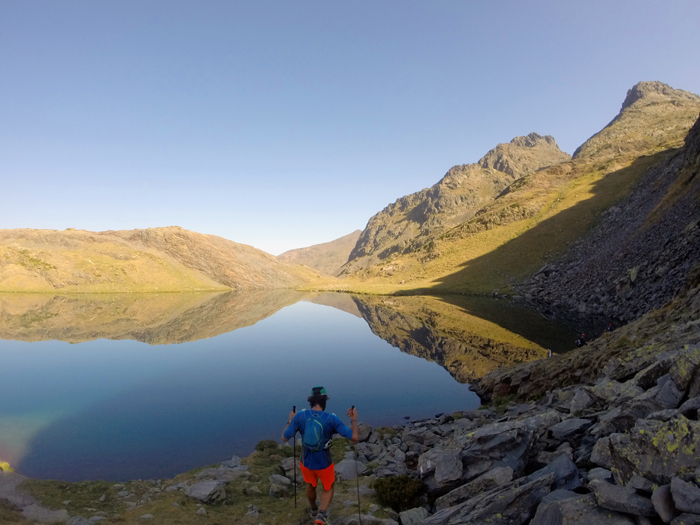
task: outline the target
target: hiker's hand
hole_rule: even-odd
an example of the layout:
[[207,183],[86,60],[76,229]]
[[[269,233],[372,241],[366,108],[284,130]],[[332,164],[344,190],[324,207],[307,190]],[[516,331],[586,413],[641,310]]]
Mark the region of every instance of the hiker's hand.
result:
[[296,414],[296,411],[294,410],[292,410],[289,415],[289,417],[288,419],[290,423]]
[[358,417],[358,416],[356,408],[353,407],[347,410],[347,416],[353,421],[357,421]]

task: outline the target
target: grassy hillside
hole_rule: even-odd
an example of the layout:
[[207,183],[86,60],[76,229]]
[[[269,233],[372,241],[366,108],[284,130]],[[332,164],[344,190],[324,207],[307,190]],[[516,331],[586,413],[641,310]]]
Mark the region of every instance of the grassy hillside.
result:
[[360,229],[352,233],[332,241],[308,247],[291,250],[277,256],[277,260],[290,264],[301,264],[317,270],[324,274],[334,276],[338,274],[341,268],[348,260],[350,254],[354,247],[361,233]]
[[309,282],[317,278],[317,272],[301,267],[279,263],[273,256],[249,246],[238,244],[219,237],[191,232],[178,227],[167,227],[142,230],[95,232],[71,230],[64,231],[23,229],[17,230],[0,230],[0,292],[53,292],[70,293],[212,291],[264,288],[292,288]]

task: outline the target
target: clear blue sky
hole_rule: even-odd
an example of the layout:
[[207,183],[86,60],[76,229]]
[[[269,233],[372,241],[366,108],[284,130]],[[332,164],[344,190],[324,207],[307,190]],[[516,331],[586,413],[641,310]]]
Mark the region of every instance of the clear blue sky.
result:
[[452,165],[474,162],[498,143],[532,131],[553,135],[563,150],[570,152],[615,117],[628,89],[640,80],[658,80],[700,94],[700,1],[670,1],[392,1],[98,1],[0,0],[0,227],[124,229],[174,225],[243,242],[276,254],[291,248],[327,241],[364,227],[369,217],[397,198],[436,183]]

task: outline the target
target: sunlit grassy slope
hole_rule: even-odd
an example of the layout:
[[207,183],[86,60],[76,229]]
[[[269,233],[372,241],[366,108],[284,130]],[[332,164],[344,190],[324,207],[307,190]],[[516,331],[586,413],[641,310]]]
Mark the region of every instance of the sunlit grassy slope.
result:
[[294,266],[278,262],[273,256],[249,246],[238,244],[219,237],[192,232],[176,227],[126,231],[91,232],[82,230],[0,230],[0,292],[41,292],[84,293],[213,291],[264,288],[292,288],[317,279],[318,272],[302,266]]

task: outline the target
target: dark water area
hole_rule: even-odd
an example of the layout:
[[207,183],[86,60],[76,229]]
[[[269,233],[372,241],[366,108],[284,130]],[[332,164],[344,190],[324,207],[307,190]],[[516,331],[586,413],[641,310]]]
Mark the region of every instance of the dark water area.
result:
[[[292,405],[303,408],[312,385],[325,385],[331,397],[327,409],[347,421],[345,409],[356,404],[361,419],[376,426],[402,423],[404,416],[423,418],[444,412],[477,409],[480,399],[467,389],[469,378],[512,361],[542,357],[545,347],[518,334],[513,312],[520,312],[534,339],[537,325],[549,347],[572,339],[570,333],[534,315],[497,302],[455,304],[436,298],[387,299],[269,292],[254,294],[183,295],[128,297],[0,297],[0,459],[29,477],[72,481],[102,479],[113,481],[162,478],[229,459],[232,454],[248,455],[262,439],[279,439]],[[476,317],[480,307],[485,318]]]

